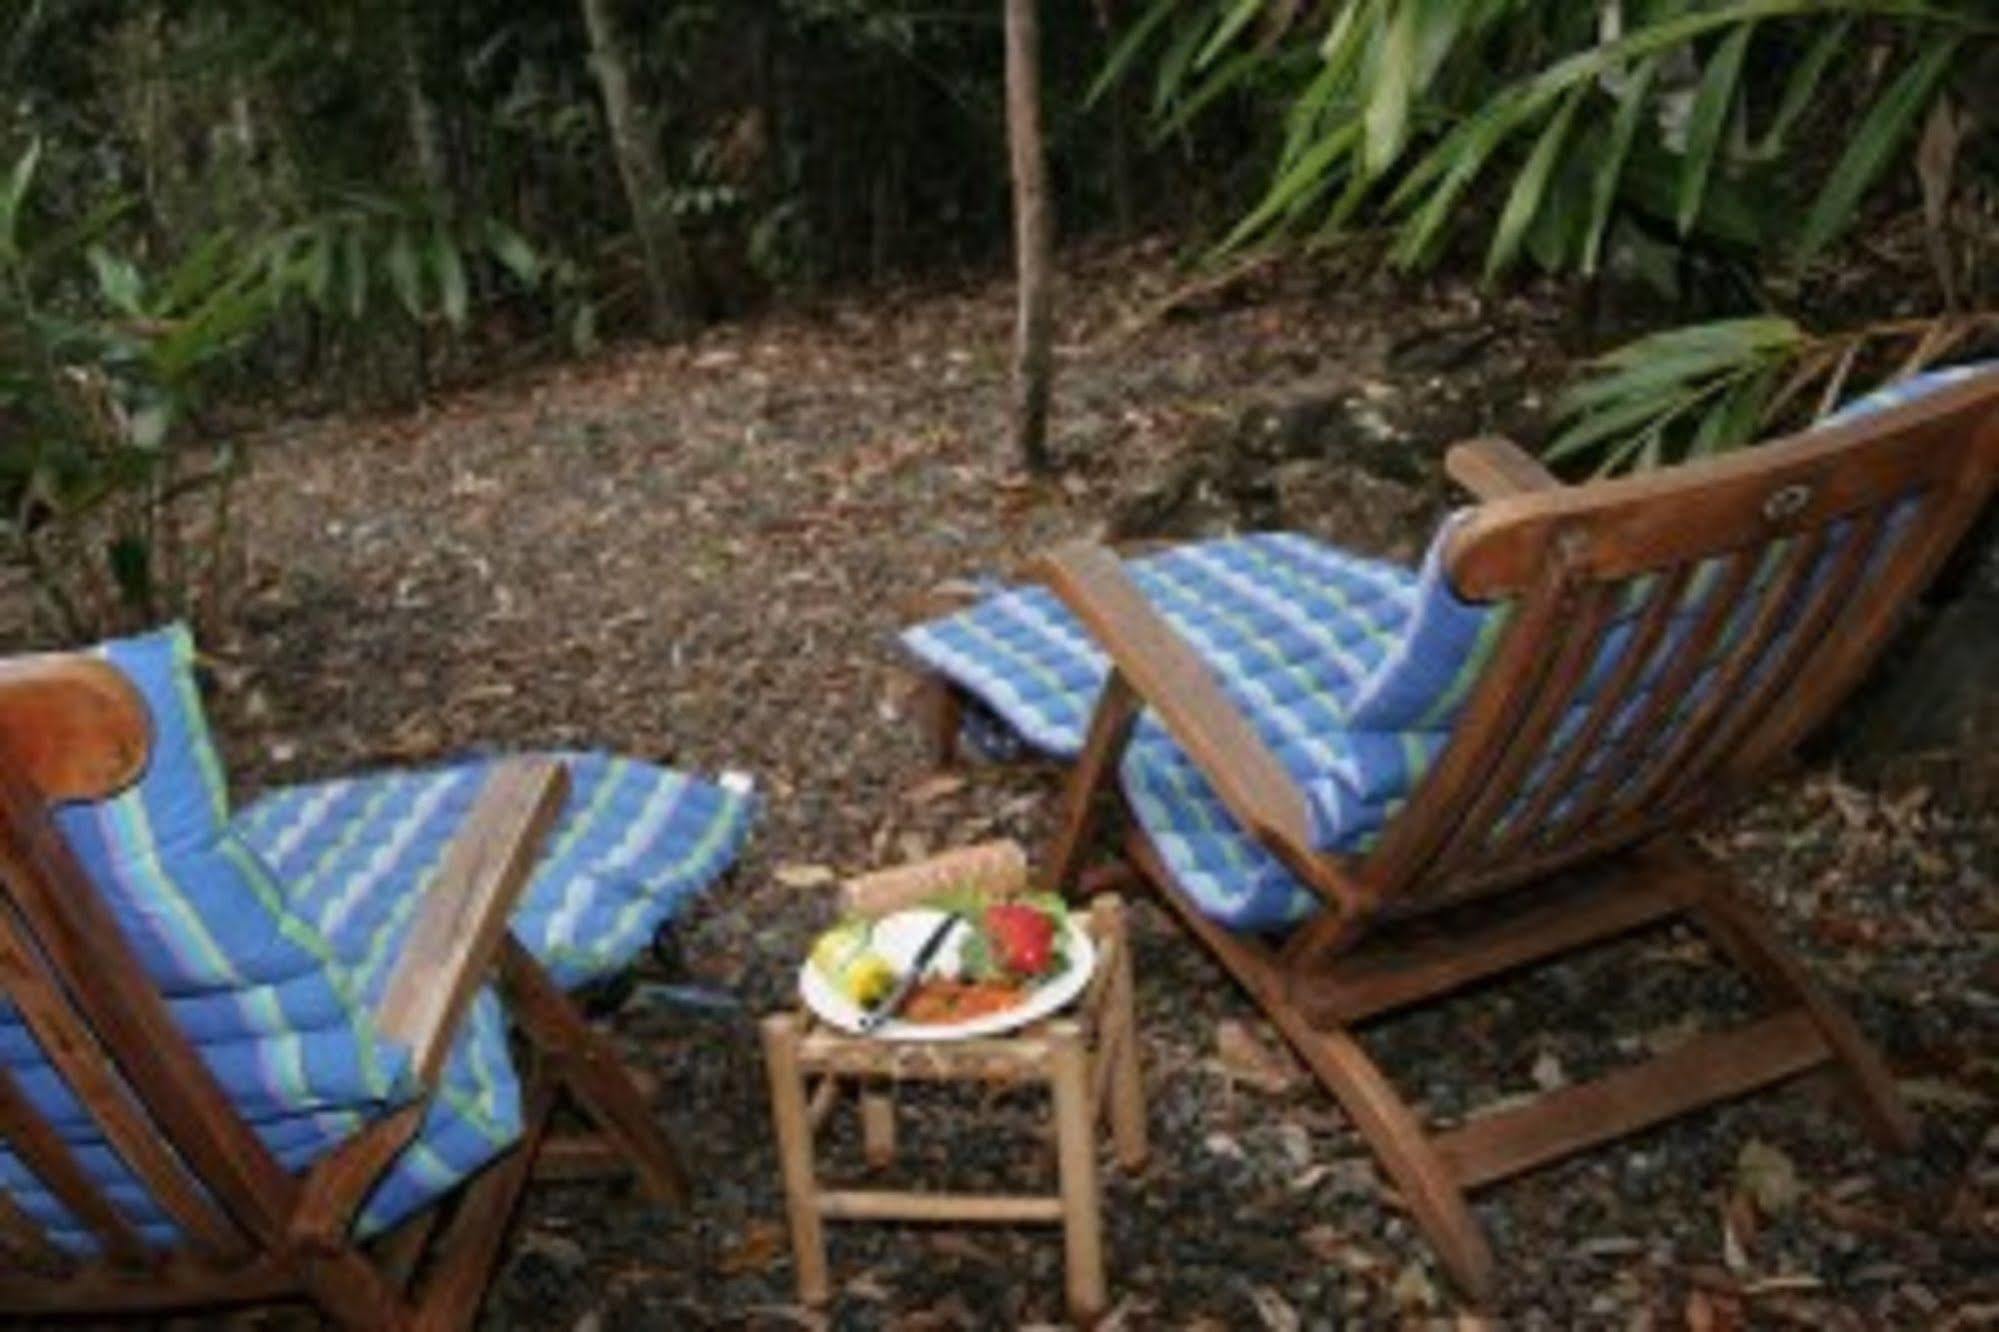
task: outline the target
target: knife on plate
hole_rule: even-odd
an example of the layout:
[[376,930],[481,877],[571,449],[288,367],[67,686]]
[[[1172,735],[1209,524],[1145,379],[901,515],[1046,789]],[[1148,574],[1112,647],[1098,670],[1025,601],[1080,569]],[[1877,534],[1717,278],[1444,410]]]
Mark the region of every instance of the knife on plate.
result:
[[862,1034],[871,1034],[888,1021],[899,1011],[951,933],[964,917],[954,913],[947,913],[920,946],[907,969],[883,1000],[861,1015],[858,1028]]

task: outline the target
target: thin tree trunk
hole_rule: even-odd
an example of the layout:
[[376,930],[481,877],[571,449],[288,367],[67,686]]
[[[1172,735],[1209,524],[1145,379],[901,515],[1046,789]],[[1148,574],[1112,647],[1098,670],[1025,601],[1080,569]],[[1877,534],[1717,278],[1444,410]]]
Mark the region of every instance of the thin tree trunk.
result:
[[437,110],[423,84],[421,50],[417,30],[418,17],[414,0],[400,0],[395,13],[398,76],[401,82],[410,139],[415,152],[419,174],[434,205],[442,209],[449,201],[448,180]]
[[1018,273],[1018,311],[1011,407],[1012,446],[1028,471],[1045,472],[1051,468],[1047,436],[1052,371],[1049,275],[1052,224],[1041,122],[1037,0],[1005,0],[1007,118],[1013,184],[1016,256]]
[[684,241],[663,202],[663,178],[646,117],[634,99],[630,70],[612,12],[613,0],[579,0],[591,44],[593,70],[600,85],[618,167],[638,237],[649,294],[653,329],[656,336],[670,337],[684,330],[688,322],[691,268]]

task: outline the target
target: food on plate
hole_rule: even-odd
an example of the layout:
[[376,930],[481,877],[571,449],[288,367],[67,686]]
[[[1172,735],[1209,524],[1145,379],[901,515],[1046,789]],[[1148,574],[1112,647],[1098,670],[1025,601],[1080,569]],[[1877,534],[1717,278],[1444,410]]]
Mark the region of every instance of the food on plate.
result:
[[898,976],[894,966],[871,947],[872,929],[866,921],[844,921],[823,933],[814,944],[811,955],[812,965],[843,995],[859,1007],[868,1008],[879,1002],[894,986]]
[[940,977],[928,977],[915,986],[898,1016],[905,1021],[918,1024],[946,1024],[968,1021],[1012,1008],[1024,1001],[1027,987],[1000,982],[959,980]]
[[1067,968],[1067,959],[1062,946],[1065,937],[1066,909],[1058,896],[1038,894],[986,903],[965,912],[975,927],[960,952],[961,970],[969,979],[1038,984]]
[[995,960],[1010,974],[1030,978],[1041,976],[1049,970],[1054,959],[1055,922],[1052,916],[1025,902],[1012,901],[993,904],[985,913],[984,923]]
[[932,937],[937,921],[926,912],[912,920],[903,912],[882,919],[850,917],[822,933],[812,944],[809,965],[838,994],[862,1010],[914,1024],[945,1025],[972,1021],[1015,1008],[1069,967],[1066,905],[1054,895],[1026,895],[997,899],[967,888],[936,900],[929,905],[957,919],[942,951],[909,986],[904,972],[913,962],[906,937]]

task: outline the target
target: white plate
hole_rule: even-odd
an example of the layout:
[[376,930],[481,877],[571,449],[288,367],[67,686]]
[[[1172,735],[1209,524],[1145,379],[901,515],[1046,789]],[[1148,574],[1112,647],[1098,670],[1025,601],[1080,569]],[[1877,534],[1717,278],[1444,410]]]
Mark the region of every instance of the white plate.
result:
[[[1095,966],[1095,949],[1074,913],[1067,920],[1066,954],[1070,964],[1059,974],[1029,992],[1023,1002],[1005,1010],[952,1024],[911,1023],[895,1019],[884,1023],[871,1034],[886,1040],[917,1041],[946,1041],[1001,1034],[1057,1012],[1077,997],[1089,980]],[[932,908],[915,908],[885,916],[875,924],[870,946],[902,974],[945,913]],[[835,988],[809,960],[800,968],[799,981],[802,1000],[821,1020],[850,1033],[859,1034],[863,1010]],[[956,975],[961,946],[970,934],[969,923],[959,925],[946,940],[927,970],[927,974]]]

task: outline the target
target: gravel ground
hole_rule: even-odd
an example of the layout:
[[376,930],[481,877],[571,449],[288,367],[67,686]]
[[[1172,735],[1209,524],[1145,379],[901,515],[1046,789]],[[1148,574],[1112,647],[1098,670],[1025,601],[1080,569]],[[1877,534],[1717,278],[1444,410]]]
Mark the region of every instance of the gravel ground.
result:
[[[1048,770],[978,768],[959,782],[929,782],[890,637],[927,588],[956,575],[1004,569],[1049,541],[1084,534],[1174,534],[1280,522],[1367,550],[1411,557],[1448,501],[1434,461],[1449,437],[1497,427],[1531,432],[1564,358],[1561,311],[1533,292],[1500,301],[1452,286],[1394,287],[1372,276],[1267,271],[1181,302],[1163,253],[1143,247],[1073,257],[1064,281],[1058,449],[1075,462],[1058,483],[1020,477],[1003,454],[1004,285],[888,292],[713,332],[691,347],[634,351],[452,397],[416,416],[293,423],[263,441],[248,497],[253,585],[209,655],[220,733],[241,788],[487,748],[599,744],[693,768],[756,773],[769,806],[746,864],[683,923],[690,971],[740,1007],[712,1013],[640,1002],[612,1021],[631,1057],[659,1073],[669,1117],[701,1180],[693,1212],[677,1216],[621,1192],[570,1186],[536,1195],[485,1315],[489,1327],[1003,1329],[1060,1321],[1060,1244],[1051,1231],[835,1226],[830,1247],[839,1295],[828,1321],[796,1309],[751,1017],[786,1001],[789,973],[831,904],[823,880],[979,836],[1041,834],[1057,783]],[[1992,892],[1999,819],[1943,784],[1875,786],[1819,769],[1710,835],[1886,1051],[1926,1124],[1921,1150],[1901,1159],[1876,1154],[1822,1087],[1801,1085],[1698,1116],[1487,1191],[1476,1204],[1506,1271],[1496,1308],[1463,1310],[1357,1137],[1218,968],[1156,907],[1134,913],[1153,1156],[1143,1173],[1106,1181],[1114,1325],[1127,1328],[1939,1326],[1999,1326],[1999,903]],[[1691,935],[1663,933],[1383,1023],[1369,1041],[1432,1116],[1577,1077],[1750,1011],[1751,998]],[[1053,1169],[1033,1097],[910,1095],[902,1169],[911,1181],[1039,1187]],[[862,1174],[851,1125],[831,1137],[832,1168]]]

